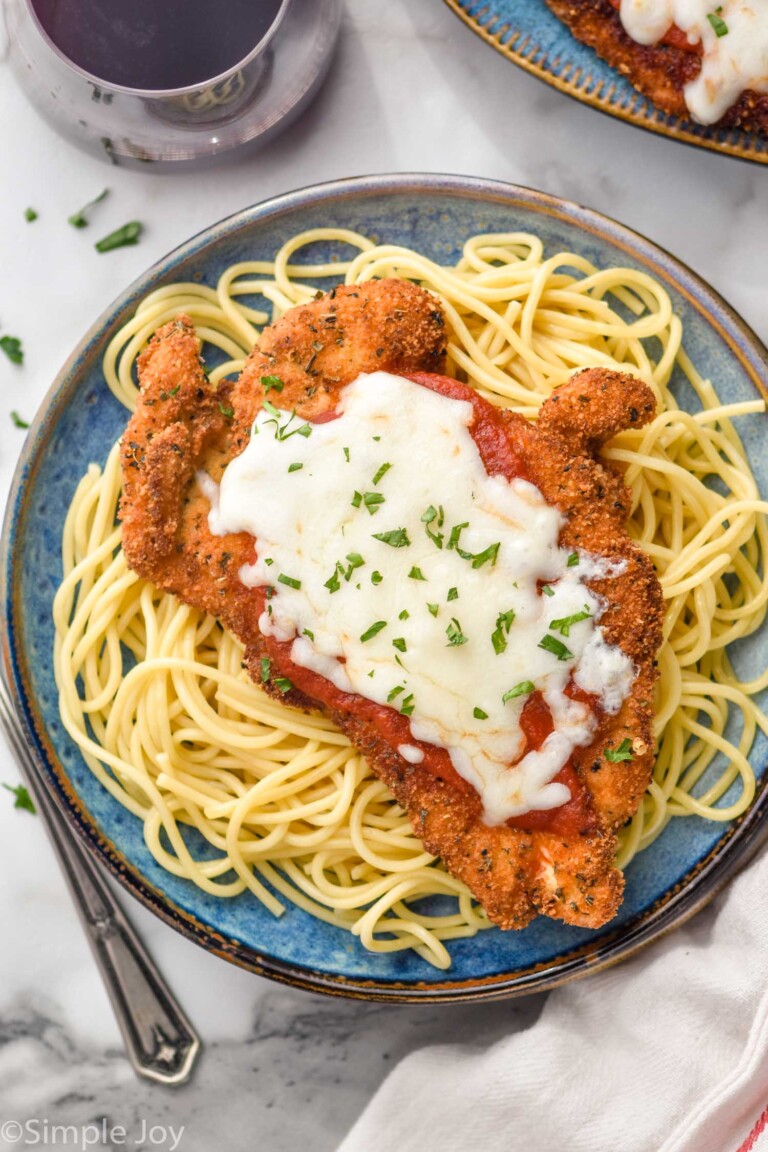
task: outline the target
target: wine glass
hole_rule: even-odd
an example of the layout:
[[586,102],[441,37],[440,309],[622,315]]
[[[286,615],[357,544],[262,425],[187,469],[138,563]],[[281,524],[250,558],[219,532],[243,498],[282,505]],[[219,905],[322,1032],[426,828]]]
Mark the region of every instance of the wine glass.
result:
[[205,0],[133,0],[129,5],[101,0],[2,0],[9,40],[9,58],[16,78],[33,105],[58,131],[89,152],[121,166],[165,171],[204,166],[255,149],[284,127],[309,104],[326,74],[337,37],[341,15],[341,0]]

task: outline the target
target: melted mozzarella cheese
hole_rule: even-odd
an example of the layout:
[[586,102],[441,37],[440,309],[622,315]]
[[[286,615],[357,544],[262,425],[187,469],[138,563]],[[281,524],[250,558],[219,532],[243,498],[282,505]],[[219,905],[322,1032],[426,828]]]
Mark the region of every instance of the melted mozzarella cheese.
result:
[[[473,407],[386,372],[363,375],[342,391],[338,418],[309,426],[282,410],[259,411],[248,448],[226,468],[220,489],[200,477],[212,506],[208,522],[216,533],[248,531],[255,539],[256,560],[240,572],[245,585],[275,589],[259,622],[263,632],[291,643],[293,663],[317,672],[339,687],[408,715],[413,740],[447,749],[455,769],[478,790],[487,823],[496,824],[531,810],[555,807],[569,800],[569,789],[553,780],[577,747],[591,743],[595,728],[593,712],[563,694],[573,675],[614,714],[630,689],[635,670],[625,654],[606,644],[598,623],[603,604],[584,582],[587,575],[613,575],[621,568],[559,547],[562,516],[527,480],[488,476],[471,433]],[[519,718],[533,686],[543,693],[556,729],[538,750],[527,752]],[[424,754],[417,745],[401,744],[400,755],[413,764]],[[551,582],[544,595],[539,581]]]
[[746,89],[768,93],[768,7],[765,0],[724,0],[720,5],[708,0],[621,0],[620,15],[625,30],[636,42],[646,45],[658,43],[673,24],[685,33],[690,44],[701,43],[703,52],[702,65],[699,75],[685,87],[684,97],[693,118],[706,125],[720,120]]
[[421,763],[424,759],[424,754],[423,750],[413,745],[402,744],[398,746],[398,752],[408,763],[415,764]]

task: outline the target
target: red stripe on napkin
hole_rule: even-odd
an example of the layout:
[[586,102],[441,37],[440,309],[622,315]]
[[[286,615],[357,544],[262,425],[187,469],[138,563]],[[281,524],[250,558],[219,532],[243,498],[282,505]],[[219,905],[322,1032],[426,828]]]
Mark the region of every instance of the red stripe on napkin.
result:
[[744,1143],[739,1146],[737,1152],[751,1152],[755,1147],[758,1138],[768,1125],[768,1107],[766,1107],[748,1136]]

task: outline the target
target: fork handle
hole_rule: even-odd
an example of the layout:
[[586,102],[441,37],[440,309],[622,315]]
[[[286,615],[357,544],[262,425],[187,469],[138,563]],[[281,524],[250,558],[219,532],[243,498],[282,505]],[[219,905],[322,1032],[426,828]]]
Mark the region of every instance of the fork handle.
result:
[[71,830],[54,799],[13,708],[6,686],[0,676],[0,721],[54,848],[93,952],[122,1033],[130,1061],[138,1075],[166,1085],[180,1085],[187,1081],[201,1047],[199,1038],[132,926]]

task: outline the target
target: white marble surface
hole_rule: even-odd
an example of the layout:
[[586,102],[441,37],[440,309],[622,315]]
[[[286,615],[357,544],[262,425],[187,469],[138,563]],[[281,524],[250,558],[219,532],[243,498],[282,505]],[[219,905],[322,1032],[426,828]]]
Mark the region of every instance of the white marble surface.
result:
[[[712,282],[762,336],[768,339],[765,293],[768,262],[768,172],[645,134],[583,108],[520,72],[467,31],[438,0],[350,0],[332,73],[314,106],[289,132],[248,163],[198,175],[154,176],[112,169],[71,149],[34,115],[0,62],[3,149],[0,197],[0,331],[22,336],[27,354],[22,370],[0,357],[0,505],[4,502],[23,435],[9,420],[11,408],[30,416],[71,347],[109,300],[150,263],[204,225],[265,197],[313,182],[356,174],[404,170],[452,171],[509,180],[571,198],[614,216],[668,248]],[[115,1024],[41,828],[3,792],[0,807],[0,1125],[10,1119],[81,1125],[105,1118],[126,1128],[128,1146],[171,1148],[180,1125],[184,1152],[224,1147],[234,1152],[257,1145],[269,1152],[333,1149],[395,1060],[419,1044],[461,1036],[480,1046],[535,1021],[541,999],[485,1007],[399,1008],[332,1001],[279,987],[209,957],[133,904],[130,911],[208,1044],[193,1086],[173,1092],[138,1084],[125,1062]],[[142,244],[100,257],[65,218],[107,184],[112,192],[92,230],[101,234],[133,217],[145,221]],[[15,781],[15,768],[3,754],[0,780]],[[24,224],[23,211],[31,203],[41,215],[33,225]],[[144,1125],[164,1125],[166,1131],[144,1136]],[[0,1149],[14,1146],[0,1134]]]

